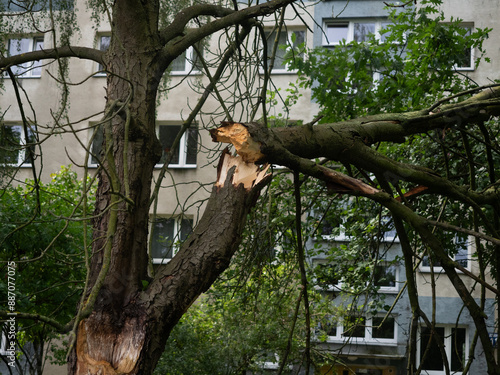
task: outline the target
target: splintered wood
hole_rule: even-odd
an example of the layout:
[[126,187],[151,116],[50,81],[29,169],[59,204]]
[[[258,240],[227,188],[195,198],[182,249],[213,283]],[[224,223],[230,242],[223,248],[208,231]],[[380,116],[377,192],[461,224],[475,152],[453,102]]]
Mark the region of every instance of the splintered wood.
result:
[[260,150],[260,143],[253,140],[246,126],[240,123],[223,122],[221,127],[210,131],[213,140],[217,142],[228,143],[233,144],[238,155],[242,157],[245,162],[250,163],[254,163],[263,159],[264,155]]
[[231,168],[235,167],[232,179],[232,184],[236,186],[243,184],[244,188],[248,190],[262,181],[266,177],[268,176],[267,172],[270,167],[268,163],[261,168],[253,163],[246,163],[241,157],[229,155],[229,152],[225,151],[222,156],[218,168],[218,176],[216,184],[216,187],[223,187]]

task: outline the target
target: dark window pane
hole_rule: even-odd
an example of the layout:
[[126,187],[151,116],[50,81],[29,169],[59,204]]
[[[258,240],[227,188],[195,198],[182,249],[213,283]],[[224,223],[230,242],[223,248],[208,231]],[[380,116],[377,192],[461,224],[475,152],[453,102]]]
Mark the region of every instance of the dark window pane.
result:
[[[167,154],[170,150],[177,135],[181,128],[181,126],[171,125],[163,125],[159,127],[159,139],[162,145],[163,151],[162,157],[160,161],[161,163],[165,163]],[[174,153],[173,157],[170,164],[179,164],[179,153],[177,148]]]
[[328,336],[337,336],[337,322],[335,321],[329,320],[320,323],[320,329],[325,332]]
[[[30,155],[30,151],[33,156],[35,156],[35,150],[36,152],[35,145],[36,141],[35,134],[32,128],[30,127],[26,130],[28,130],[28,139],[25,143],[26,146],[24,152],[24,158],[23,163],[31,164]],[[24,130],[20,130],[23,131],[24,133]]]
[[1,127],[0,142],[0,164],[13,164],[17,165],[19,162],[19,156],[22,151],[22,132],[21,134],[22,128],[21,126],[5,126],[5,125]]
[[171,64],[171,70],[174,72],[185,72],[186,70],[186,51],[184,51],[181,55],[176,58]]
[[395,331],[394,326],[395,328],[395,322],[393,317],[387,317],[384,321],[384,317],[372,317],[372,337],[382,339],[394,339]]
[[[42,67],[42,63],[39,59],[38,61],[32,62],[32,68],[30,72],[32,77],[33,76],[37,77],[41,76]],[[34,51],[38,51],[43,49],[43,42],[44,44],[43,38],[35,38],[33,42],[34,43],[33,47]]]
[[198,132],[196,128],[191,128],[187,130],[186,135],[187,139],[186,150],[186,164],[196,164],[197,160],[197,156],[198,136]]
[[[430,267],[431,265],[431,263],[429,258],[427,255],[423,257],[422,260],[421,266],[424,267]],[[441,267],[440,262],[435,260],[432,262],[432,266],[435,267]]]
[[91,164],[95,165],[99,164],[99,159],[101,159],[103,155],[102,149],[103,147],[103,125],[100,125],[94,129],[95,133],[92,143],[91,153],[92,151],[91,159]]
[[297,47],[304,43],[305,41],[305,31],[294,31],[293,34],[295,35],[295,39],[293,43],[293,47]]
[[336,268],[330,264],[326,263],[316,263],[314,269],[314,275],[318,285],[324,287],[330,287],[339,284],[339,279],[336,272]]
[[99,46],[101,51],[106,51],[109,49],[110,41],[111,37],[109,36],[101,36],[100,39],[100,46]]
[[[278,40],[278,48],[277,46],[274,62],[274,66],[278,69],[285,69],[284,55],[285,57],[286,50],[280,46],[287,46],[287,32],[280,32]],[[271,32],[273,33],[268,34],[267,43],[267,53],[268,59],[271,59],[274,47],[276,40],[276,32]]]
[[175,221],[172,217],[167,219],[157,219],[153,224],[152,229],[151,258],[164,258],[169,259],[173,257],[173,245],[175,241],[174,236]]
[[456,247],[455,249],[456,253],[454,257],[455,261],[462,266],[466,268],[468,267],[468,246],[467,237],[462,238],[458,236],[455,239],[455,243]]
[[465,358],[466,352],[465,353],[466,337],[466,328],[453,328],[451,338],[452,342],[451,343],[451,351],[452,349],[451,358],[451,362],[450,366],[452,371],[463,371],[465,362]]
[[[278,40],[278,44],[275,56],[274,65],[277,69],[286,69],[285,56],[288,50],[292,47],[296,48],[305,41],[305,31],[294,31],[293,34],[294,36],[292,40],[289,40],[289,33],[286,31],[281,31]],[[267,34],[267,53],[268,59],[271,59],[274,46],[276,39],[276,31],[271,33]],[[291,44],[293,39],[293,47]]]
[[324,235],[331,235],[336,236],[340,235],[341,226],[342,224],[342,220],[337,216],[330,215],[329,217],[325,218],[323,222],[322,223],[321,230],[321,234]]
[[[9,39],[9,55],[13,56],[16,55],[29,52],[43,49],[43,38],[24,38],[20,39]],[[41,61],[36,61],[32,62],[28,62],[11,67],[13,73],[16,75],[25,76],[31,76],[36,77],[41,75]]]
[[365,338],[365,319],[366,318],[362,317],[349,316],[344,318],[344,328],[343,337],[350,337]]
[[[431,370],[442,371],[444,367],[440,349],[436,342],[437,339],[436,335],[437,334],[441,343],[443,343],[444,333],[444,327],[435,327],[436,334],[433,334],[430,343],[431,333],[428,327],[421,327],[420,349],[420,357],[422,365],[422,369],[427,370]],[[429,349],[423,361],[422,360],[423,357],[429,344]]]
[[203,50],[201,44],[200,44],[196,46],[200,52],[201,55],[197,55],[199,54],[195,51],[197,50],[193,50],[193,54],[191,63],[194,71],[201,71],[203,70],[203,66],[201,62],[201,58],[203,55]]
[[392,265],[389,266],[385,265],[377,265],[374,269],[374,285],[380,287],[396,287],[396,266]]
[[[109,36],[100,36],[99,43],[99,49],[102,51],[107,51],[109,48],[111,37]],[[104,70],[104,66],[102,64],[98,64],[98,71],[102,71]]]
[[181,221],[180,235],[180,239],[181,241],[185,241],[188,237],[191,234],[192,230],[193,221],[190,219],[183,218]]
[[[472,53],[473,49],[470,47],[468,48],[464,48],[463,55],[461,56],[457,65],[458,68],[472,68],[473,63],[472,58]],[[463,28],[467,29],[465,36],[470,36],[471,32],[471,28],[469,27],[465,27]]]

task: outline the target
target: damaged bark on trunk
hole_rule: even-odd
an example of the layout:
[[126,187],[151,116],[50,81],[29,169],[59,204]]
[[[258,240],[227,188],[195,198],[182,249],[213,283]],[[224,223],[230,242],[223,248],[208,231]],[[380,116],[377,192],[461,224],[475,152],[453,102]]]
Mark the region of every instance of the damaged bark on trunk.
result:
[[75,374],[98,374],[102,375],[129,374],[148,374],[153,370],[163,350],[166,340],[172,329],[193,302],[212,285],[215,280],[229,265],[231,258],[238,247],[247,215],[255,203],[262,188],[269,182],[271,177],[267,172],[268,166],[262,169],[253,164],[246,163],[238,156],[234,157],[225,151],[221,158],[218,170],[218,176],[206,209],[199,223],[175,256],[168,264],[161,266],[146,290],[137,292],[117,315],[105,310],[96,310],[80,323],[77,336],[76,353],[77,360]]

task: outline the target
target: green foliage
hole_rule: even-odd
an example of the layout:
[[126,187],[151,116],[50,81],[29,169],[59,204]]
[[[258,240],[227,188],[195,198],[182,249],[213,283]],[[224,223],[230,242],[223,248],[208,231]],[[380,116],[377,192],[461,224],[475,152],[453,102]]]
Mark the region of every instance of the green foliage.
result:
[[[212,373],[225,374],[240,374],[247,370],[259,370],[265,362],[273,362],[276,366],[286,350],[290,328],[295,317],[294,311],[300,288],[300,281],[296,269],[296,254],[292,227],[294,220],[293,203],[286,201],[294,198],[288,194],[280,194],[281,188],[289,186],[290,181],[287,177],[275,179],[264,196],[260,198],[259,205],[260,209],[249,216],[247,228],[241,249],[235,256],[231,266],[200,301],[186,313],[179,324],[175,327],[168,341],[166,350],[155,373],[160,374],[185,374],[189,373],[208,374]],[[301,309],[288,358],[287,364],[292,364],[300,359],[300,351],[305,335],[303,313]]]
[[422,1],[418,7],[406,9],[400,13],[396,7],[392,9],[389,18],[392,22],[380,32],[385,38],[383,43],[372,34],[367,42],[344,42],[332,49],[318,48],[310,51],[306,60],[300,59],[289,59],[290,66],[299,71],[299,83],[301,87],[310,87],[314,99],[320,104],[324,122],[343,120],[355,117],[383,112],[396,112],[419,109],[428,106],[444,96],[456,93],[476,85],[464,76],[457,73],[456,67],[469,65],[471,47],[480,52],[472,63],[476,68],[482,59],[484,52],[482,45],[491,29],[476,29],[471,33],[469,29],[463,27],[460,19],[447,19],[443,13],[437,10],[440,1]]
[[[87,192],[89,200],[84,214],[82,198],[83,181],[77,179],[77,174],[68,167],[63,166],[59,172],[52,174],[50,183],[44,183],[27,180],[22,185],[9,187],[0,191],[0,219],[1,269],[2,274],[7,275],[7,262],[16,262],[15,288],[16,292],[16,310],[25,313],[34,313],[50,317],[62,324],[68,323],[73,317],[82,291],[86,271],[84,263],[84,245],[89,245],[91,237],[88,230],[85,243],[84,216],[92,215],[94,202],[94,188]],[[54,337],[53,328],[45,324],[34,324],[31,320],[18,319],[18,325],[25,342],[42,343]],[[2,306],[7,306],[7,279],[0,278],[0,299]],[[86,182],[90,185],[90,179]]]

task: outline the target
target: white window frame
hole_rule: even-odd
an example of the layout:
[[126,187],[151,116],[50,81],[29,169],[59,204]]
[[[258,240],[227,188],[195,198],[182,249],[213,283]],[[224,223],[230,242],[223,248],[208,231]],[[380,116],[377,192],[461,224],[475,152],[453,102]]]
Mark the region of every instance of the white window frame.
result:
[[343,224],[342,223],[339,227],[339,234],[337,235],[330,234],[326,235],[321,235],[321,238],[326,241],[346,242],[348,242],[351,240],[351,236],[347,236],[345,233],[345,228]]
[[[329,284],[324,287],[318,286],[320,285],[316,285],[316,289],[326,291],[332,292],[336,291],[340,291],[342,286],[342,281],[338,279],[338,282],[334,284]],[[329,263],[326,259],[320,258],[313,258],[311,261],[312,266],[315,267],[319,265],[328,265]],[[314,279],[313,284],[317,284],[317,279]]]
[[[347,242],[351,240],[351,236],[346,235],[345,230],[345,226],[343,223],[339,225],[339,235],[326,234],[326,235],[322,234],[321,237],[324,241],[328,241]],[[387,243],[396,242],[400,242],[394,229],[388,232],[384,232],[382,242]],[[383,221],[390,220],[390,218],[383,217],[382,219]],[[394,235],[387,235],[392,232],[394,232]]]
[[[20,54],[37,51],[38,50],[43,50],[44,38],[43,36],[32,36],[30,37],[10,38],[7,43],[8,43],[7,48],[10,56],[14,56]],[[17,65],[12,67],[12,71],[17,78],[41,78],[42,64],[40,60]],[[11,53],[11,44],[14,43],[19,46],[18,42],[23,40],[27,40],[29,44],[28,50],[25,51],[21,50],[18,51],[16,46],[15,48],[15,53]],[[25,71],[22,73],[20,72]]]
[[[24,127],[23,125],[18,123],[12,124],[7,123],[5,124],[1,124],[0,126],[20,128],[20,140],[19,149],[17,153],[18,154],[16,163],[3,164],[3,166],[20,167],[32,167],[32,165],[28,159],[27,154],[27,148],[26,143],[27,144],[25,136]],[[33,131],[29,125],[28,130],[33,136]]]
[[392,263],[384,261],[381,261],[374,266],[376,267],[385,267],[389,268],[394,267],[395,271],[394,276],[395,274],[395,286],[380,286],[378,290],[379,293],[395,293],[399,292],[400,274],[399,265],[396,263]]
[[364,337],[356,337],[344,336],[344,321],[342,320],[337,323],[335,336],[327,336],[327,342],[338,343],[345,343],[347,340],[351,343],[357,344],[378,345],[382,344],[390,346],[397,345],[398,330],[398,326],[397,321],[395,316],[392,315],[388,316],[394,320],[394,333],[393,338],[388,339],[386,338],[374,338],[372,329],[373,327],[373,317],[384,318],[386,314],[378,314],[374,316],[365,317],[365,324],[364,328],[365,332]]
[[[175,70],[171,69],[169,73],[173,76],[175,76],[196,75],[201,73],[200,71],[193,63],[195,60],[196,54],[195,50],[193,46],[189,46],[185,52],[185,69],[183,70]],[[181,57],[182,55],[178,57],[177,58],[177,59]]]
[[[186,131],[182,136],[179,143],[179,162],[174,164],[169,164],[167,168],[178,169],[193,169],[197,168],[197,163],[193,164],[187,162],[187,142],[188,132]],[[159,130],[161,126],[176,126],[178,127],[183,126],[177,122],[158,122],[156,125],[156,133],[159,138]],[[89,156],[88,165],[89,167],[94,168],[98,167],[98,164],[92,162],[92,155]],[[91,136],[92,138],[92,133],[99,130],[99,128],[91,126],[89,133],[89,140]],[[90,152],[95,155],[94,146],[94,142],[90,146]],[[155,168],[161,168],[165,165],[161,162],[157,164],[156,163]],[[192,126],[196,126],[194,123]],[[104,125],[98,125],[102,127]],[[100,156],[97,153],[96,156]]]
[[[458,66],[456,63],[454,67],[456,71],[474,71],[475,69],[475,65],[474,61],[475,57],[475,48],[471,47],[469,52],[470,54],[470,65],[468,66]],[[465,24],[460,26],[465,29],[468,29],[468,33],[472,33],[474,29],[474,26],[470,24]]]
[[[395,271],[395,287],[387,286],[379,286],[378,293],[391,294],[399,292],[400,276],[400,268],[398,264],[394,264],[387,261],[379,261],[375,267],[379,266],[386,267],[394,267]],[[325,291],[334,292],[343,291],[344,282],[340,278],[336,284],[329,284],[324,287],[317,285],[317,289]],[[328,260],[320,258],[315,258],[311,260],[313,267],[323,264],[328,264]],[[317,283],[317,280],[314,280],[314,283]]]
[[[174,219],[174,226],[173,235],[174,243],[172,246],[172,258],[153,258],[151,254],[151,259],[153,264],[166,264],[170,262],[180,249],[179,244],[181,234],[181,230],[182,220],[185,219],[189,220],[193,223],[193,219],[191,218],[179,215],[180,216],[157,216],[155,220],[170,219]],[[154,220],[151,220],[150,225],[150,233],[152,233],[154,226]]]
[[333,47],[338,46],[342,43],[339,42],[329,41],[327,37],[328,32],[327,31],[329,26],[336,25],[347,25],[347,37],[344,42],[349,43],[354,41],[354,25],[357,23],[373,23],[375,26],[375,31],[374,35],[377,40],[381,41],[382,39],[380,32],[386,25],[391,23],[388,19],[381,19],[361,18],[359,19],[349,19],[341,20],[343,19],[330,20],[324,21],[323,29],[325,30],[322,37],[322,45],[325,47]]
[[[307,40],[307,34],[306,29],[295,29],[291,29],[281,30],[281,33],[286,33],[287,39],[287,47],[286,51],[290,50],[288,46],[293,45],[292,40],[292,34],[299,32],[304,32],[304,42],[308,41]],[[280,63],[280,67],[277,66],[275,61],[271,74],[293,74],[297,73],[297,70],[289,70],[289,66],[287,63],[283,68]],[[274,41],[269,38],[272,33],[278,30],[266,30],[265,33],[268,45],[274,44]],[[260,67],[260,73],[264,75],[264,67]],[[279,49],[281,48],[282,44],[280,44],[276,47]],[[270,57],[268,55],[268,60]],[[305,52],[304,57],[305,59]]]
[[[111,38],[111,35],[108,33],[98,33],[97,36],[97,49],[101,51],[105,51],[108,49],[103,49],[102,46],[102,39],[105,38]],[[93,77],[106,77],[107,75],[105,71],[104,72],[104,68],[100,63],[96,63],[96,72]]]
[[[472,241],[470,236],[468,236],[466,240],[466,249],[465,249],[467,253],[467,264],[464,268],[468,270],[472,269],[471,268],[471,257],[472,251],[471,247],[472,245]],[[431,271],[431,266],[423,265],[423,260],[427,258],[429,256],[425,255],[422,260],[420,264],[419,268],[422,273],[430,273]],[[433,266],[432,268],[432,272],[436,273],[440,273],[444,272],[443,268],[440,266]],[[456,235],[454,238],[455,243],[457,243],[457,241],[458,237]],[[453,256],[453,260],[456,260],[455,256],[457,255]]]
[[[96,139],[97,135],[95,135],[95,137],[93,133],[98,131],[105,125],[100,123],[97,127],[96,124],[90,124],[89,137],[90,140],[94,136],[94,137],[91,144],[89,145],[90,153],[88,160],[88,167],[95,168],[99,166],[98,164],[93,162],[92,158],[93,158],[92,154],[97,155],[95,156],[100,157],[100,150],[96,153],[94,149],[94,143]],[[102,147],[102,144],[99,146]]]
[[[443,338],[444,348],[449,364],[450,368],[450,372],[455,375],[463,374],[461,371],[451,371],[451,362],[452,354],[451,356],[452,344],[452,329],[465,329],[465,346],[464,350],[465,358],[464,365],[468,361],[469,347],[469,331],[468,327],[463,325],[458,325],[440,324],[435,326],[438,328],[444,328],[444,336]],[[421,338],[422,340],[421,332],[421,328],[419,328],[419,333],[417,343],[417,365],[420,366],[421,362]],[[422,374],[427,375],[442,375],[446,374],[443,363],[443,370],[426,370],[422,369]],[[431,352],[430,355],[434,355]]]
[[[187,163],[187,150],[188,142],[187,144],[188,130],[182,136],[179,143],[179,162],[174,164],[169,164],[167,168],[190,169],[197,168],[197,163],[193,164]],[[157,135],[159,138],[159,130],[161,126],[183,126],[179,123],[157,122],[156,129]],[[162,168],[164,163],[159,163],[154,166],[157,168]],[[191,125],[196,127],[196,124]]]

